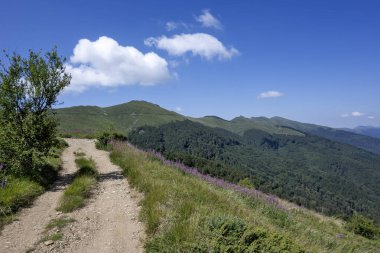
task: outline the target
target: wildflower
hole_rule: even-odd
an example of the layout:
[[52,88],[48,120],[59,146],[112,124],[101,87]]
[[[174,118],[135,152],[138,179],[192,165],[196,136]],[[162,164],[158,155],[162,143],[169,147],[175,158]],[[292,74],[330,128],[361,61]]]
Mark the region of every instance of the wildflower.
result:
[[338,235],[337,233],[337,238],[340,239],[344,238],[344,234],[340,233]]

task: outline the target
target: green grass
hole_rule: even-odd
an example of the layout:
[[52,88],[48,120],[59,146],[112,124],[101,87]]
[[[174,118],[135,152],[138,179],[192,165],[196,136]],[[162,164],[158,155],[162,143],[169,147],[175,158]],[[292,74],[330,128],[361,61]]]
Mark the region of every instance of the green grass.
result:
[[96,138],[97,134],[103,132],[118,132],[125,134],[136,127],[146,125],[151,125],[156,126],[178,120],[184,120],[185,117],[174,112],[166,110],[156,105],[142,101],[130,101],[130,102],[114,106],[102,108],[95,106],[80,106],[58,109],[56,111],[56,117],[60,120],[59,130],[60,134],[65,137],[89,137]]
[[0,229],[6,224],[13,220],[12,214],[16,212],[20,208],[31,204],[35,198],[44,192],[44,188],[37,183],[25,178],[20,178],[8,177],[7,180],[8,183],[4,189],[0,189]]
[[[63,238],[64,234],[60,232],[55,232],[57,233],[54,233],[50,235],[48,235],[42,238],[39,242],[40,243],[50,240],[55,241],[61,240]],[[30,249],[31,251],[29,252],[33,252],[34,250],[35,249]]]
[[41,169],[40,174],[36,175],[34,179],[28,178],[21,178],[13,176],[8,176],[6,187],[3,189],[0,188],[0,232],[4,225],[13,221],[15,217],[13,215],[21,208],[32,204],[35,198],[41,194],[56,180],[61,164],[60,156],[62,152],[67,145],[63,140],[59,140],[56,147],[52,148],[49,154],[45,159],[45,163]]
[[156,159],[136,150],[120,145],[115,148],[111,155],[112,161],[123,169],[131,185],[144,193],[140,217],[145,223],[148,236],[145,247],[146,252],[303,252],[358,252],[377,252],[380,247],[380,240],[370,240],[346,231],[342,221],[319,215],[305,209],[283,210],[277,208],[260,200],[242,196],[232,191],[219,188],[211,185],[199,179],[166,166]]
[[53,219],[46,225],[46,229],[49,230],[53,229],[54,228],[58,228],[60,229],[64,227],[70,223],[75,222],[75,219],[64,216],[59,218]]
[[66,212],[71,212],[84,206],[85,204],[85,200],[91,195],[91,191],[92,187],[96,184],[98,172],[97,171],[95,162],[91,159],[88,159],[84,157],[80,157],[75,160],[78,170],[73,181],[67,188],[64,192],[59,204],[58,211]]

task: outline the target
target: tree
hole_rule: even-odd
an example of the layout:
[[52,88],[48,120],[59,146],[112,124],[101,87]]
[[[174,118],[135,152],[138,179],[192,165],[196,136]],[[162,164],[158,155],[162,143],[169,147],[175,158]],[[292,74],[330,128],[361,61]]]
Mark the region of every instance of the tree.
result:
[[29,55],[25,58],[15,53],[11,55],[5,54],[6,63],[0,61],[0,162],[5,162],[11,169],[13,173],[30,175],[37,167],[42,158],[46,156],[56,141],[56,133],[57,121],[53,115],[52,107],[57,103],[57,97],[62,90],[70,83],[71,76],[65,72],[65,58],[61,58],[58,54],[56,48],[42,55],[40,52],[29,51]]

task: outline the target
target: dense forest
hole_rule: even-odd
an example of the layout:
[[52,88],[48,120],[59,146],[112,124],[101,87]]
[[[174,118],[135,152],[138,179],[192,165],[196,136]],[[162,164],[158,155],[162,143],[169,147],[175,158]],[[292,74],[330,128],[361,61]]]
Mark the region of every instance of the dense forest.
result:
[[146,126],[138,128],[130,133],[128,137],[133,144],[145,149],[152,149],[161,152],[169,159],[180,160],[186,164],[197,168],[205,173],[234,182],[247,178],[252,182],[255,187],[263,191],[272,193],[296,203],[329,215],[350,216],[355,211],[370,217],[376,221],[380,222],[380,190],[378,186],[380,182],[380,156],[348,145],[335,142],[314,135],[299,136],[291,135],[272,135],[262,131],[254,129],[246,131],[243,136],[235,134],[223,129],[208,127],[191,121],[187,120],[165,124],[158,127]]

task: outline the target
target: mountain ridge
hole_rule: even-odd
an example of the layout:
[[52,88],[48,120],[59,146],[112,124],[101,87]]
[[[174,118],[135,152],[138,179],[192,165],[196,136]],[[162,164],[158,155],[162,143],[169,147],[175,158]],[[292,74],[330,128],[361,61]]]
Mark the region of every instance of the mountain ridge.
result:
[[243,135],[247,130],[254,129],[264,131],[270,134],[277,134],[301,136],[305,136],[305,134],[314,135],[331,140],[347,144],[364,149],[373,153],[380,154],[380,139],[352,132],[314,124],[307,123],[303,123],[276,116],[271,118],[263,117],[253,117],[249,118],[242,116],[235,117],[231,120],[227,120],[217,116],[210,115],[199,118],[189,117],[163,108],[158,105],[144,101],[133,100],[129,102],[106,107],[90,106],[78,106],[65,108],[55,109],[56,114],[60,122],[59,130],[61,134],[77,136],[94,135],[100,132],[109,131],[119,132],[125,134],[140,126],[146,125],[157,126],[175,121],[182,121],[186,119],[211,127],[222,128],[231,132]]

